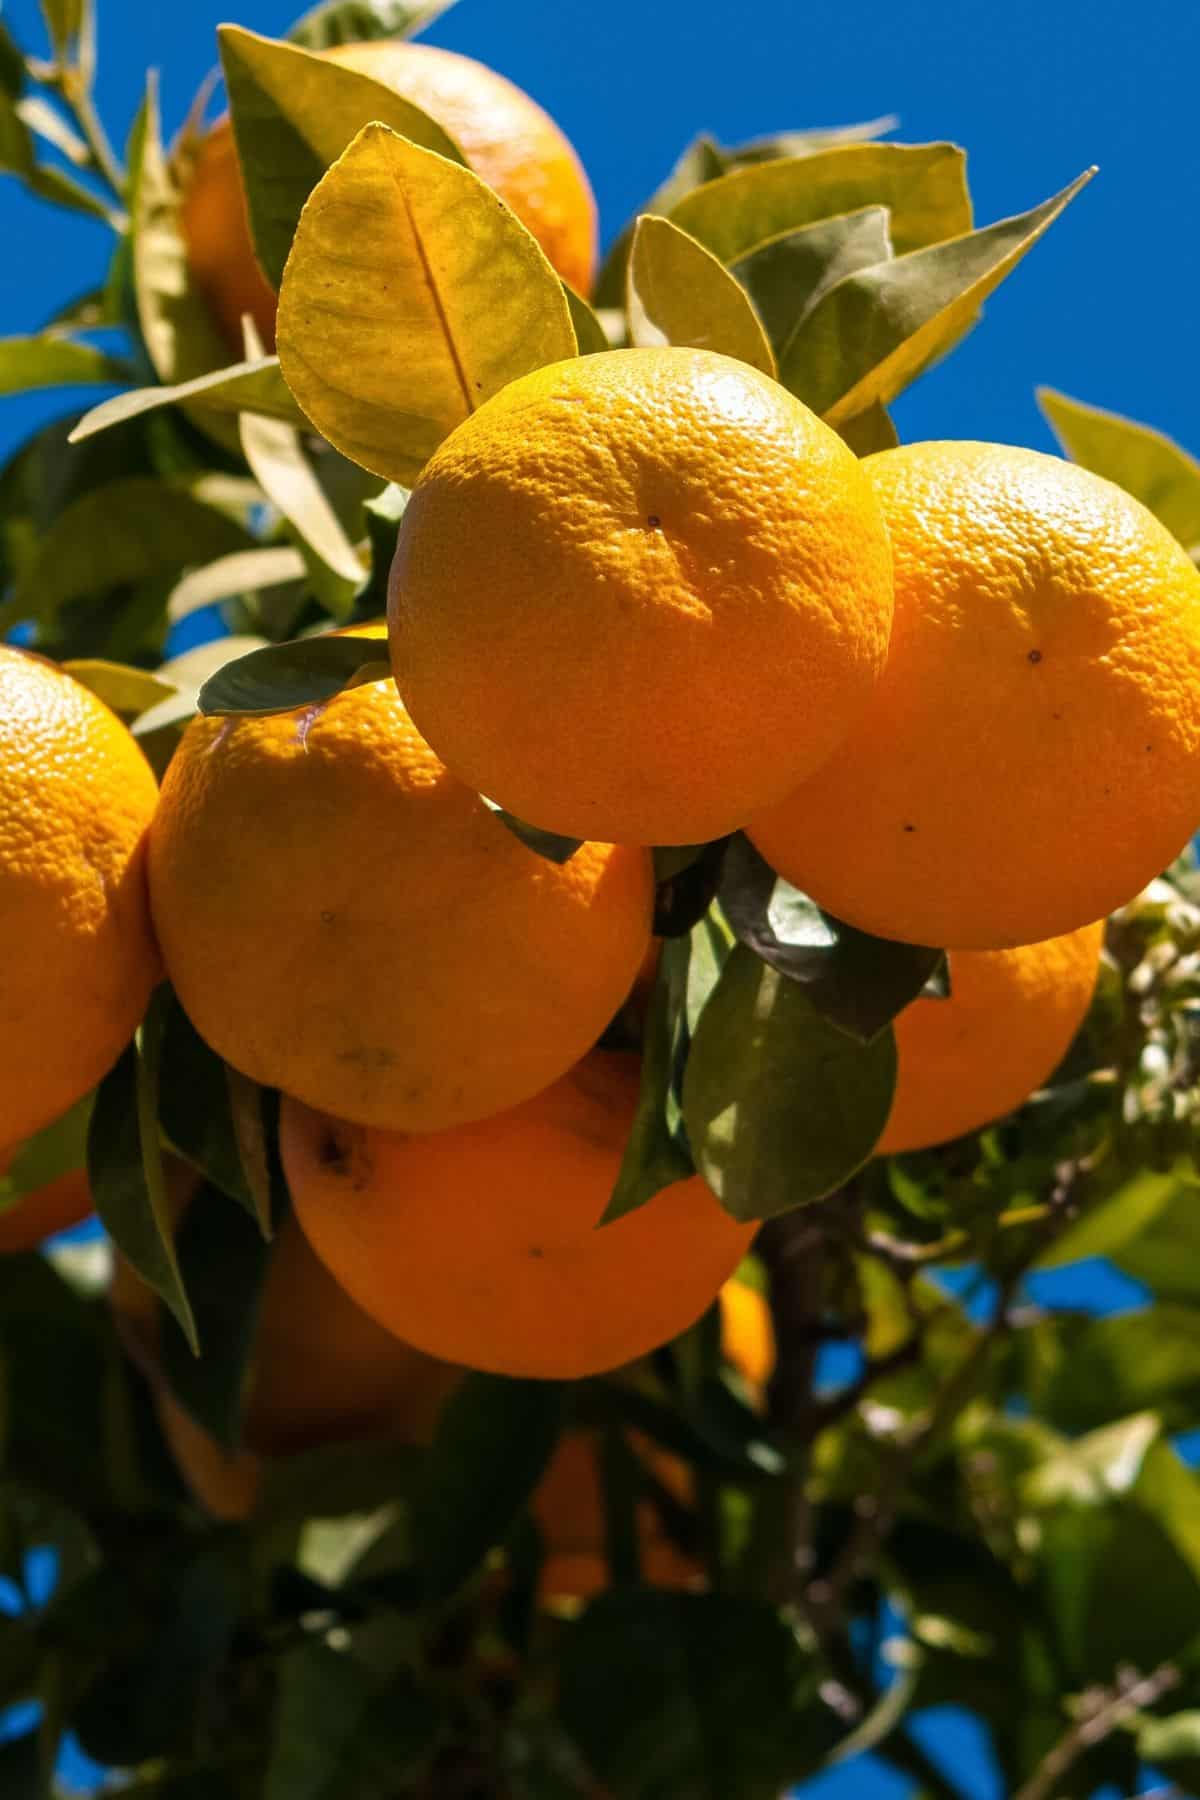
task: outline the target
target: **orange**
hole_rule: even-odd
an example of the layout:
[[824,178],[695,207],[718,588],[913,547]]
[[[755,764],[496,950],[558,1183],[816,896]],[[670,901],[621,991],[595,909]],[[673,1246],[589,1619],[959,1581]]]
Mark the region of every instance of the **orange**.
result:
[[834,914],[879,936],[951,948],[996,949],[1060,936],[1105,915],[1132,897],[1176,855],[1200,820],[1200,572],[1162,525],[1130,495],[1086,470],[1034,451],[976,443],[924,443],[886,451],[866,460],[890,530],[895,561],[896,609],[888,666],[863,717],[818,775],[750,825],[755,844],[778,871]]
[[621,842],[688,844],[719,837],[782,796],[829,757],[866,705],[885,658],[892,605],[890,556],[878,504],[856,458],[835,434],[780,385],[745,364],[701,349],[665,348],[606,352],[543,368],[508,385],[448,436],[420,476],[401,527],[391,578],[390,635],[396,680],[416,723],[454,773],[530,823],[567,835]]
[[[331,1442],[392,1437],[405,1442],[422,1442],[432,1435],[440,1405],[462,1375],[400,1342],[360,1311],[328,1274],[290,1215],[279,1228],[265,1284],[249,1372],[241,1451],[231,1454],[191,1417],[166,1387],[158,1366],[158,1302],[122,1258],[115,1265],[110,1298],[126,1338],[153,1385],[161,1424],[183,1476],[204,1507],[217,1517],[240,1518],[254,1510],[263,1471],[261,1461]],[[185,1203],[192,1182],[179,1165],[173,1183],[177,1211]]]
[[449,1131],[410,1137],[357,1128],[284,1099],[280,1122],[281,1155],[298,1217],[314,1248],[354,1299],[388,1329],[431,1354],[478,1368],[515,1376],[573,1378],[616,1368],[675,1336],[701,1314],[745,1253],[755,1227],[733,1222],[698,1176],[673,1184],[632,1214],[596,1230],[615,1182],[636,1107],[639,1059],[626,1053],[595,1051],[546,1092],[495,1118]]
[[[431,115],[456,142],[477,174],[498,193],[535,237],[560,275],[582,295],[590,290],[596,257],[597,223],[595,200],[578,156],[555,122],[522,90],[497,72],[464,55],[427,45],[385,40],[340,46],[320,53],[384,84]],[[200,142],[185,172],[180,224],[194,281],[209,303],[232,350],[242,354],[242,312],[250,312],[266,347],[274,344],[276,297],[255,260],[234,136],[228,117],[220,119]]]
[[[45,1240],[79,1223],[90,1215],[93,1209],[86,1169],[77,1168],[61,1175],[7,1205],[0,1201],[0,1254],[32,1250]],[[0,1176],[6,1174],[13,1160],[15,1149],[0,1152]]]
[[[599,1432],[581,1429],[564,1434],[533,1497],[530,1509],[543,1537],[545,1556],[540,1575],[543,1599],[584,1599],[602,1590],[608,1583]],[[762,1296],[738,1280],[730,1278],[719,1291],[723,1352],[758,1400],[775,1361],[771,1316]],[[655,1587],[695,1586],[701,1579],[700,1566],[667,1536],[652,1500],[646,1498],[636,1508],[642,1578]],[[635,1433],[638,1454],[648,1461],[655,1476],[685,1505],[691,1500],[691,1483],[685,1465]]]
[[4,948],[4,977],[0,989],[0,1141],[15,1145],[57,1118],[94,1086],[116,1059],[140,1020],[160,970],[145,897],[145,838],[157,797],[155,780],[135,741],[113,712],[71,676],[41,657],[0,645],[0,941]]
[[453,779],[415,731],[390,680],[363,685],[296,716],[194,720],[168,768],[150,845],[151,902],[170,977],[197,1030],[221,1056],[254,1079],[356,1122],[403,1130],[435,1130],[500,1111],[552,1082],[592,1045],[621,1005],[647,949],[653,901],[652,867],[646,852],[588,843],[560,867],[525,848],[470,790]]
[[1096,983],[1103,940],[1103,924],[1094,924],[1062,937],[1009,950],[952,953],[949,959],[951,991],[949,999],[918,998],[895,1021],[898,1060],[897,1086],[889,1119],[876,1150],[880,1154],[917,1149],[945,1142],[987,1124],[1020,1106],[1056,1070],[1089,1009]]

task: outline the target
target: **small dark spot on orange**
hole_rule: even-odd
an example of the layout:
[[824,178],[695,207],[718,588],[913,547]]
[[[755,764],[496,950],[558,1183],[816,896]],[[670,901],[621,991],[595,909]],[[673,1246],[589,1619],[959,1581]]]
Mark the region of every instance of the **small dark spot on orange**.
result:
[[322,910],[319,915],[321,924],[326,926],[333,925],[335,918],[335,913],[329,910]]
[[530,1256],[535,1259],[540,1259],[544,1256],[544,1252],[539,1246],[529,1246],[529,1252]]
[[657,529],[661,527],[661,520],[659,516],[655,514],[648,514],[646,522],[648,527],[652,529]]
[[349,1148],[332,1126],[322,1131],[316,1147],[317,1160],[322,1166],[338,1172],[344,1173],[348,1170],[350,1162]]
[[906,822],[903,826],[903,831],[906,833],[914,833],[916,829],[915,825]]
[[1028,652],[1028,660],[1031,664],[1035,665],[1041,662],[1043,654],[1040,649],[1033,649]]
[[1056,711],[1052,715],[1053,720],[1057,721],[1061,720],[1063,716],[1061,712]]
[[1152,752],[1152,744],[1148,743],[1144,746],[1147,753]]

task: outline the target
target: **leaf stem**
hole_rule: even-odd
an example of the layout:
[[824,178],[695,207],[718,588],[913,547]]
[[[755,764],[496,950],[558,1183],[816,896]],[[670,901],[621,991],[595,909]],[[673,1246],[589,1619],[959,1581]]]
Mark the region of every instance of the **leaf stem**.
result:
[[119,205],[125,205],[127,198],[127,178],[115,153],[87,87],[79,71],[71,66],[58,64],[46,82],[57,92],[72,115],[88,150],[87,166],[104,182]]
[[1102,1742],[1132,1714],[1152,1705],[1178,1685],[1181,1679],[1178,1667],[1165,1663],[1140,1679],[1132,1672],[1119,1676],[1115,1687],[1096,1696],[1066,1733],[1047,1753],[1028,1780],[1014,1796],[1014,1800],[1052,1800],[1062,1779],[1081,1756]]

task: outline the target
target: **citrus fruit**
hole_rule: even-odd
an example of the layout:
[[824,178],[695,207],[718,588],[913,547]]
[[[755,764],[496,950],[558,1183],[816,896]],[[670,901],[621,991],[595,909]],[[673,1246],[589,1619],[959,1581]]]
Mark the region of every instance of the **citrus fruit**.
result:
[[651,858],[641,851],[587,843],[561,867],[533,854],[470,790],[453,779],[415,731],[390,679],[362,685],[298,716],[195,720],[167,769],[149,848],[152,906],[169,975],[198,1032],[236,1069],[347,1119],[402,1130],[434,1130],[502,1110],[552,1082],[594,1043],[622,1002],[647,949],[653,898]]
[[1013,949],[987,952],[951,952],[949,963],[951,993],[948,998],[918,997],[894,1020],[898,1057],[897,1083],[891,1113],[876,1152],[880,1154],[918,1149],[948,1141],[1017,1109],[1044,1083],[1064,1057],[1090,1006],[1097,979],[1104,927],[1098,923],[1058,938]]
[[960,442],[914,444],[866,459],[891,533],[895,565],[896,607],[888,665],[862,718],[819,773],[750,824],[753,842],[779,872],[839,918],[882,937],[955,948],[996,949],[1062,935],[1105,915],[1134,895],[1176,855],[1200,820],[1200,574],[1184,551],[1146,509],[1114,484],[1055,457],[1012,447]]
[[[278,1229],[263,1291],[248,1375],[241,1450],[231,1453],[194,1420],[167,1387],[158,1361],[158,1299],[121,1257],[116,1258],[109,1297],[125,1337],[152,1384],[161,1425],[185,1481],[208,1511],[219,1517],[245,1517],[254,1509],[262,1476],[262,1461],[331,1442],[387,1438],[416,1443],[431,1437],[441,1403],[462,1375],[398,1341],[355,1306],[313,1253],[290,1215]],[[188,1203],[195,1179],[177,1163],[170,1183],[176,1214]]]
[[[587,178],[572,146],[550,116],[516,85],[478,61],[449,50],[423,44],[381,40],[339,46],[319,53],[389,87],[433,117],[459,146],[473,170],[498,193],[541,245],[557,272],[577,291],[585,295],[591,287],[597,244],[596,206]],[[208,302],[232,350],[242,353],[242,312],[250,313],[267,348],[274,343],[276,299],[255,258],[231,120],[224,116],[202,138],[184,168],[180,223],[193,280]]]
[[706,1308],[745,1252],[755,1227],[733,1222],[698,1176],[673,1184],[616,1223],[595,1229],[609,1201],[634,1115],[638,1091],[638,1058],[597,1049],[552,1087],[496,1118],[420,1137],[366,1130],[314,1112],[285,1097],[280,1116],[281,1154],[297,1215],[314,1248],[354,1299],[386,1327],[431,1354],[484,1370],[518,1376],[572,1378],[615,1368],[679,1334]]
[[[601,1466],[602,1438],[598,1431],[580,1428],[563,1434],[529,1505],[542,1536],[545,1555],[539,1580],[543,1601],[582,1600],[606,1588],[609,1579]],[[723,1354],[758,1402],[775,1360],[771,1317],[762,1296],[733,1277],[719,1291]],[[679,1547],[667,1533],[652,1498],[639,1500],[636,1510],[642,1580],[658,1588],[695,1586],[703,1575],[697,1560]],[[685,1464],[655,1446],[640,1433],[632,1433],[632,1444],[659,1484],[684,1506],[692,1502],[692,1484]]]
[[16,1144],[57,1118],[92,1087],[116,1059],[140,1020],[160,970],[145,896],[145,838],[157,797],[155,780],[135,741],[113,712],[69,674],[40,657],[0,645],[0,939],[5,947],[4,983],[0,999],[0,1081],[4,1140]]
[[[76,1168],[63,1174],[7,1204],[0,1197],[0,1254],[33,1250],[46,1239],[79,1223],[90,1215],[93,1209],[86,1169]],[[11,1166],[15,1150],[0,1151],[0,1176],[5,1175]]]
[[885,658],[892,602],[889,551],[878,505],[857,460],[836,435],[776,382],[744,364],[700,349],[666,348],[606,352],[542,368],[509,384],[452,432],[427,463],[405,512],[390,580],[390,639],[397,682],[415,721],[454,773],[523,819],[561,834],[629,843],[691,843],[723,835],[784,794],[829,756],[866,704]]

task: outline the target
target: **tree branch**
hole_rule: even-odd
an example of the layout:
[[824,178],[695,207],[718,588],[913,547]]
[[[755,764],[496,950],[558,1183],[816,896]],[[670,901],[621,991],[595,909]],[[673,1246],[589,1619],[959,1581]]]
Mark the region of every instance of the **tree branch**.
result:
[[1132,1671],[1120,1677],[1114,1690],[1102,1690],[1074,1724],[1045,1756],[1029,1780],[1018,1791],[1013,1800],[1052,1800],[1059,1782],[1081,1756],[1102,1742],[1132,1714],[1154,1703],[1180,1683],[1179,1669],[1166,1662],[1149,1674],[1140,1678]]

